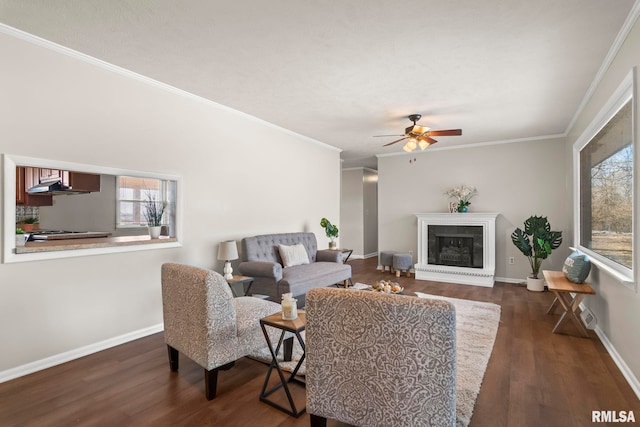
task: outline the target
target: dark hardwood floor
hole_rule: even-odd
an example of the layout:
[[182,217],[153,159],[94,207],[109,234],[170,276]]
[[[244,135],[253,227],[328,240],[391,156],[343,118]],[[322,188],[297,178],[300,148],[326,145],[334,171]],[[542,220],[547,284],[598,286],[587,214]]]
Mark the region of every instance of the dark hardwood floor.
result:
[[[181,356],[179,373],[171,373],[162,334],[156,334],[27,376],[0,384],[0,426],[112,426],[205,426],[309,426],[308,413],[295,419],[257,400],[268,366],[246,358],[241,359],[231,370],[219,374],[218,398],[207,402],[204,393],[203,368]],[[594,333],[590,331],[591,339],[551,333],[559,315],[547,315],[546,311],[553,299],[552,294],[528,292],[524,286],[502,283],[488,288],[423,281],[402,277],[398,281],[408,290],[499,304],[502,308],[501,322],[493,351],[476,404],[471,426],[591,426],[591,410],[633,410],[636,418],[640,418],[640,402]],[[352,261],[354,282],[368,283],[393,276],[376,270],[376,258]],[[295,388],[296,399],[304,402],[304,389]],[[575,333],[573,324],[567,324],[567,332]],[[344,426],[331,420],[328,426]]]

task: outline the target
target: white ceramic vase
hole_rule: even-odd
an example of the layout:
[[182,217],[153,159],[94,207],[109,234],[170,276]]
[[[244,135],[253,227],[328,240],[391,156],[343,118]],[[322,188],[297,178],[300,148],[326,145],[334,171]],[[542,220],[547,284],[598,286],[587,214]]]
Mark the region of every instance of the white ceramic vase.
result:
[[15,237],[15,243],[16,247],[23,246],[25,245],[25,240],[27,236],[28,235],[22,234],[16,234]]
[[527,290],[536,292],[540,292],[544,291],[544,278],[534,278],[530,276],[528,277],[527,278]]
[[160,237],[161,231],[162,226],[150,226],[148,227],[149,231],[149,234],[152,239],[157,239]]

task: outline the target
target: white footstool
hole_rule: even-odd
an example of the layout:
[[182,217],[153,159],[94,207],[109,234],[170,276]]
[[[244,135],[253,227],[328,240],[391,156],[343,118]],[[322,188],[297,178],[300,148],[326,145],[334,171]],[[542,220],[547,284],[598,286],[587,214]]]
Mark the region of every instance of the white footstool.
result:
[[380,259],[381,271],[384,272],[386,267],[389,267],[390,272],[392,273],[394,272],[393,268],[393,255],[397,253],[397,251],[381,251],[380,254]]
[[401,271],[406,272],[406,276],[410,278],[410,270],[412,266],[412,257],[410,254],[396,253],[392,255],[392,262],[394,270],[395,268],[396,277],[400,277]]

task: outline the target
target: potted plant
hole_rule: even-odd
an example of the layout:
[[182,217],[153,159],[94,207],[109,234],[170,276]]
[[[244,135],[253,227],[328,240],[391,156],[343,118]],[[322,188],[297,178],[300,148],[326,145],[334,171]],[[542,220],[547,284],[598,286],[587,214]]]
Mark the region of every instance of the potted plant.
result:
[[38,218],[34,217],[27,217],[20,222],[20,228],[22,228],[24,233],[25,232],[30,232],[38,229]]
[[151,193],[147,193],[147,198],[144,204],[144,215],[149,229],[149,233],[152,239],[157,239],[160,235],[162,224],[162,220],[167,204],[165,201],[159,202]]
[[548,257],[553,251],[559,247],[562,242],[562,231],[551,231],[551,227],[546,217],[538,216],[530,216],[524,223],[524,231],[518,227],[511,235],[512,242],[528,259],[532,270],[531,276],[527,277],[527,289],[531,291],[544,291],[544,278],[538,278],[542,261]]
[[15,243],[16,247],[25,245],[26,237],[24,229],[20,227],[16,227],[15,238]]
[[334,239],[338,237],[339,232],[338,227],[334,225],[326,218],[322,218],[320,224],[325,230],[326,236],[330,239],[329,246],[330,249],[336,249],[336,243]]

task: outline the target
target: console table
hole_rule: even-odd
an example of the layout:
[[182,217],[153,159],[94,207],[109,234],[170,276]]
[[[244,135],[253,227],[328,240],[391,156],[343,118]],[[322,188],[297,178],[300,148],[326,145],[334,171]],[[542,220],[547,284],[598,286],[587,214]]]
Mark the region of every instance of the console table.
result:
[[595,291],[587,284],[577,284],[572,282],[567,279],[562,271],[553,271],[543,270],[543,274],[549,290],[553,292],[556,297],[546,313],[553,314],[560,303],[564,312],[552,331],[557,334],[559,327],[569,319],[573,321],[580,333],[585,337],[589,337],[588,333],[579,315],[578,309],[580,304],[586,295],[594,295]]

